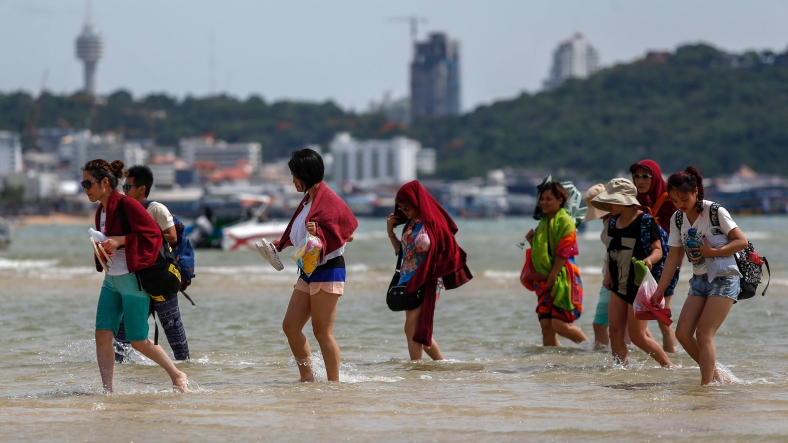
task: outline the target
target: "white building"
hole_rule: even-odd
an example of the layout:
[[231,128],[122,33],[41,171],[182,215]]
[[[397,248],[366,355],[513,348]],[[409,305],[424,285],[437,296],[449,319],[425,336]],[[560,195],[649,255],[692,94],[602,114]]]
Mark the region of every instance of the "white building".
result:
[[228,143],[222,140],[216,140],[212,137],[195,137],[191,138],[183,138],[179,141],[180,151],[180,156],[189,166],[193,166],[195,162],[213,162],[221,169],[239,166],[239,163],[247,163],[255,171],[259,168],[262,162],[262,151],[260,143]]
[[138,164],[145,164],[149,154],[140,144],[124,142],[123,138],[114,134],[92,135],[90,131],[84,130],[72,134],[63,138],[58,150],[59,157],[63,161],[68,161],[71,165],[71,171],[77,177],[81,177],[83,167],[88,160],[103,159],[111,162],[119,158],[128,167]]
[[421,147],[420,142],[400,136],[389,140],[375,140],[359,141],[354,139],[347,133],[338,133],[330,144],[330,150],[333,156],[333,179],[342,182],[350,182],[365,186],[373,186],[381,184],[387,184],[398,185],[416,179],[418,164],[418,157]]
[[553,89],[559,87],[566,79],[573,78],[586,78],[599,70],[599,55],[597,51],[581,34],[578,33],[569,39],[560,43],[553,55],[553,64],[548,77],[544,82],[545,89]]
[[19,134],[14,132],[6,131],[0,131],[0,176],[11,173],[19,172],[22,171],[23,158],[22,155],[22,148]]

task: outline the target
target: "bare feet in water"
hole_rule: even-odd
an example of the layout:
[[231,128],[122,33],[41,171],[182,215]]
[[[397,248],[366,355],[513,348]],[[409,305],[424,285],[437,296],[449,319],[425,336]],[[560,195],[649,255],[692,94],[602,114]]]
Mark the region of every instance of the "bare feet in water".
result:
[[183,372],[179,371],[179,376],[172,379],[173,385],[173,391],[183,393],[189,392],[188,385],[188,379],[187,375]]

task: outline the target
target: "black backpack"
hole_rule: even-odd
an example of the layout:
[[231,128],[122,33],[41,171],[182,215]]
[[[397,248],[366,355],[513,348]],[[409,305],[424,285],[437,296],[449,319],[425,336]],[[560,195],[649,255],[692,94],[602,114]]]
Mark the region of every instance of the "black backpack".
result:
[[[762,281],[763,271],[764,264],[769,275],[769,279],[762,293],[764,297],[770,282],[770,271],[768,262],[765,257],[761,257],[756,251],[752,243],[748,240],[746,248],[734,254],[738,269],[742,276],[740,280],[740,292],[738,296],[738,300],[744,300],[749,299],[755,296],[757,292],[757,288]],[[710,207],[709,214],[711,225],[715,227],[720,227],[718,212],[720,205],[716,203],[712,203]],[[683,213],[679,209],[674,216],[676,226],[680,234],[683,221]]]
[[[136,271],[138,283],[149,295],[155,301],[166,301],[176,297],[181,286],[181,277],[174,254],[162,232],[162,238],[163,242],[158,254],[156,262],[152,266]],[[124,205],[122,202],[126,197],[122,197],[118,207],[118,211],[121,222],[122,230],[126,236],[131,231]]]

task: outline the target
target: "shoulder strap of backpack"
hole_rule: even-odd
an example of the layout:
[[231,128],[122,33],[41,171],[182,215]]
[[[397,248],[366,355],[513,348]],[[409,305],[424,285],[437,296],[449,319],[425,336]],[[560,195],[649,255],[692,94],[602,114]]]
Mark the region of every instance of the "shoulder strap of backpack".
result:
[[684,215],[682,211],[681,210],[677,210],[674,215],[675,223],[676,227],[680,234],[682,228]]
[[131,230],[128,218],[126,212],[125,208],[124,201],[127,197],[123,196],[119,199],[117,211],[120,219],[122,231],[124,236],[130,234]]
[[710,207],[709,214],[711,225],[715,227],[720,227],[719,219],[718,215],[718,211],[720,207],[721,206],[717,203],[712,203]]
[[657,218],[657,215],[662,206],[668,197],[668,193],[667,192],[663,192],[663,193],[658,199],[651,210],[652,215]]
[[141,203],[146,210],[147,210],[150,204],[154,202],[154,201],[145,199],[142,203]]
[[768,260],[764,257],[762,257],[762,261],[763,260],[767,270],[769,277],[767,281],[767,284],[762,293],[762,296],[765,296],[765,294],[769,286],[770,280],[770,270]]

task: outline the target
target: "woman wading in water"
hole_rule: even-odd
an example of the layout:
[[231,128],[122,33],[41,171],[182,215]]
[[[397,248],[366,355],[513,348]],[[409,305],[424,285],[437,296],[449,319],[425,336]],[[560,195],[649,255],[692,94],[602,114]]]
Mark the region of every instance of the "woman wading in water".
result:
[[[178,370],[163,349],[148,339],[148,318],[151,300],[147,292],[140,288],[135,272],[153,265],[156,261],[164,240],[159,227],[143,206],[134,199],[123,196],[116,190],[119,178],[123,176],[124,163],[117,159],[110,164],[105,160],[98,159],[87,162],[83,168],[82,187],[91,202],[100,202],[95,215],[95,229],[109,237],[101,245],[107,253],[113,254],[101,288],[96,314],[95,333],[97,359],[104,389],[109,392],[114,392],[114,376],[115,354],[112,340],[118,329],[122,317],[125,321],[126,336],[133,348],[165,369],[172,381],[175,391],[188,392],[186,374]],[[128,219],[130,232],[124,234],[121,219],[118,213],[121,204]],[[97,271],[104,271],[100,262],[94,257]]]
[[559,182],[549,181],[540,188],[539,203],[542,214],[537,230],[530,230],[526,235],[526,240],[533,247],[526,252],[526,268],[521,276],[521,282],[530,290],[534,291],[538,297],[537,312],[542,331],[544,346],[559,346],[557,334],[567,338],[576,343],[589,341],[582,330],[573,324],[582,314],[583,289],[579,271],[574,258],[579,252],[576,240],[576,226],[575,221],[564,208],[569,198],[567,192]]
[[[395,252],[403,255],[399,285],[407,284],[407,294],[413,294],[420,288],[425,287],[423,303],[416,308],[406,311],[405,331],[411,360],[421,360],[423,350],[434,360],[444,360],[437,342],[432,337],[434,310],[441,288],[452,289],[460,286],[473,278],[466,264],[466,253],[458,245],[455,238],[457,226],[448,214],[416,180],[402,186],[397,193],[395,211],[387,220],[387,231]],[[394,232],[394,227],[405,222],[401,242]]]
[[667,193],[679,210],[672,218],[669,240],[670,251],[657,290],[652,297],[652,302],[657,303],[661,300],[676,270],[682,264],[684,254],[692,265],[693,275],[690,281],[689,293],[681,312],[676,330],[676,337],[687,353],[699,364],[701,373],[701,385],[727,381],[726,376],[716,368],[716,351],[713,339],[716,332],[726,318],[740,291],[740,274],[733,255],[747,247],[747,240],[726,209],[704,199],[703,178],[695,167],[691,166],[670,176],[667,183]]
[[294,288],[283,323],[283,328],[297,364],[302,382],[314,381],[310,346],[302,330],[311,317],[313,333],[320,347],[329,381],[339,381],[340,363],[340,350],[333,336],[333,325],[339,297],[344,293],[344,284],[346,279],[344,254],[345,244],[353,240],[353,234],[358,225],[357,220],[345,203],[323,182],[324,166],[321,156],[309,148],[294,151],[288,164],[296,191],[304,193],[304,197],[292,217],[281,239],[273,242],[279,252],[288,246],[301,245],[309,234],[318,237],[323,246],[318,266],[309,276],[302,271]]

